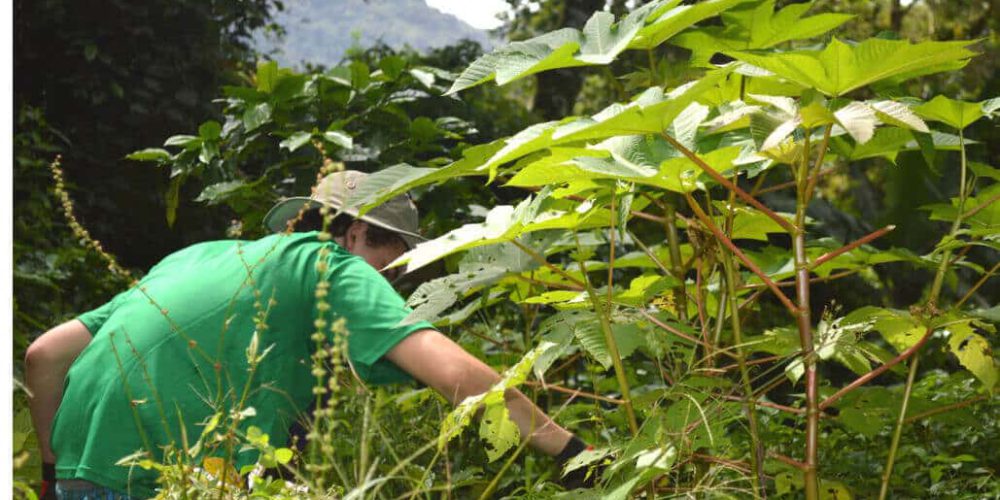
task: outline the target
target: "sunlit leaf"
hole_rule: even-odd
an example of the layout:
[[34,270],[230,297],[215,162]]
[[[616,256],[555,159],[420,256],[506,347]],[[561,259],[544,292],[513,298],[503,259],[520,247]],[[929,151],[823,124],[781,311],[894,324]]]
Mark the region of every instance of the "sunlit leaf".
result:
[[723,26],[713,26],[686,31],[673,39],[672,43],[692,50],[692,63],[699,66],[706,65],[713,54],[727,50],[746,50],[770,48],[788,41],[816,37],[833,29],[854,17],[847,14],[839,14],[827,13],[803,17],[812,6],[812,2],[790,4],[775,13],[775,0],[768,0],[761,2],[738,6],[722,13]]
[[930,41],[913,44],[908,41],[871,38],[852,46],[835,38],[822,50],[800,50],[776,53],[762,53],[738,51],[727,51],[728,55],[772,72],[787,79],[831,96],[841,96],[851,91],[876,82],[885,81],[899,82],[919,76],[958,69],[964,66],[975,53],[966,48],[974,42],[967,41],[949,42]]
[[1000,375],[1000,371],[994,358],[989,341],[982,336],[976,333],[973,326],[977,324],[970,320],[951,324],[946,327],[949,332],[948,343],[949,349],[958,359],[961,364],[978,378],[986,389],[990,391],[995,387]]
[[470,423],[473,416],[483,407],[490,416],[488,423],[485,416],[480,428],[480,435],[491,445],[486,449],[491,461],[497,459],[518,442],[520,435],[518,428],[510,421],[506,407],[505,394],[507,389],[515,388],[524,382],[531,371],[533,365],[540,355],[556,345],[550,342],[543,342],[527,353],[513,366],[504,372],[500,381],[495,384],[485,393],[468,397],[457,405],[445,418],[442,422],[438,440],[438,447],[442,448],[447,442],[455,437]]
[[658,46],[682,31],[698,22],[718,14],[738,4],[746,2],[748,0],[706,0],[692,5],[678,5],[679,1],[670,1],[652,11],[648,24],[639,32],[628,48],[643,49],[650,49]]
[[928,102],[914,108],[917,114],[928,120],[939,121],[957,129],[963,129],[984,116],[982,104],[951,99],[942,95],[938,95]]

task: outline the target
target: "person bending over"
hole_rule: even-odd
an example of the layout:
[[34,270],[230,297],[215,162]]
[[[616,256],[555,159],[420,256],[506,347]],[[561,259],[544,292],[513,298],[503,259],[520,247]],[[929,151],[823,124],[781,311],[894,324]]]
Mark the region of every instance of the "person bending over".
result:
[[[398,196],[360,217],[346,205],[346,199],[366,181],[366,173],[346,171],[325,176],[311,197],[288,198],[273,206],[263,222],[274,234],[252,241],[225,240],[196,244],[169,255],[153,267],[142,280],[107,303],[43,334],[27,350],[25,380],[31,393],[30,410],[42,451],[44,470],[43,495],[77,499],[96,494],[103,498],[144,498],[155,496],[157,471],[115,464],[140,449],[154,460],[163,460],[163,446],[179,446],[179,436],[200,436],[205,422],[215,413],[234,409],[244,387],[251,387],[243,406],[257,410],[245,423],[259,427],[275,444],[288,442],[289,430],[313,400],[312,355],[316,344],[312,337],[318,330],[332,341],[332,325],[342,317],[347,331],[347,357],[358,376],[369,384],[390,384],[416,379],[455,403],[484,392],[501,379],[497,373],[426,322],[399,326],[410,311],[389,283],[400,270],[383,268],[419,241],[417,208],[407,196]],[[583,442],[551,420],[519,391],[511,389],[505,394],[510,416],[533,448],[562,462],[586,448]],[[321,232],[285,228],[322,207],[341,212],[334,222],[332,241],[324,241]],[[251,375],[246,349],[255,334],[261,347],[272,349]],[[253,462],[255,457],[238,453],[236,468]]]

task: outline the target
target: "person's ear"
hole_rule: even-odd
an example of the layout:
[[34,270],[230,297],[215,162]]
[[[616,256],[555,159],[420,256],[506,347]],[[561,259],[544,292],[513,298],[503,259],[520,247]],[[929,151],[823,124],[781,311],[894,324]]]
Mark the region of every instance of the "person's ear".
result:
[[345,239],[346,250],[352,251],[360,238],[364,238],[367,230],[367,223],[360,221],[354,221],[348,228]]

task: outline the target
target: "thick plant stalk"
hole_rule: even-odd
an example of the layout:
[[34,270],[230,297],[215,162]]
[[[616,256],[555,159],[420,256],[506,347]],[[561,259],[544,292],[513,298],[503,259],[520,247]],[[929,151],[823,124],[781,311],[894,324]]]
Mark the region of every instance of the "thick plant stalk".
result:
[[887,460],[887,464],[883,473],[879,497],[880,500],[884,500],[887,497],[890,479],[902,432],[902,428],[906,421],[906,415],[919,360],[919,353],[911,359],[906,385],[900,410],[894,431],[892,441]]
[[[879,499],[883,500],[886,498],[897,452],[904,424],[910,396],[915,379],[920,354],[916,351],[911,362],[898,419],[894,429],[893,436],[882,480]],[[967,194],[966,189],[967,163],[963,132],[959,128],[960,160],[960,177],[959,204],[955,219],[949,232],[949,238],[954,238],[960,228],[964,213]],[[943,284],[944,278],[951,261],[951,250],[944,250],[931,289],[927,302],[928,307],[932,314],[936,314],[938,308],[937,304]]]
[[674,291],[675,300],[679,319],[683,322],[687,322],[687,301],[685,279],[685,272],[680,252],[680,248],[678,235],[676,227],[676,220],[675,207],[668,201],[665,205],[665,219],[664,223],[667,239],[671,261],[671,265],[674,276],[680,283]]
[[[765,455],[762,441],[759,436],[755,399],[753,393],[752,381],[747,367],[746,354],[743,349],[742,332],[742,326],[739,311],[739,300],[737,294],[737,272],[731,256],[726,252],[720,251],[720,260],[722,264],[726,287],[725,293],[721,293],[720,306],[720,313],[717,317],[717,324],[722,325],[724,317],[725,303],[729,304],[731,324],[733,335],[733,344],[737,352],[737,364],[739,368],[744,391],[745,402],[751,441],[751,481],[754,497],[758,499],[766,497],[766,492],[763,488],[764,480],[762,466],[763,459]],[[732,237],[735,214],[734,208],[735,202],[735,193],[729,191],[725,224],[725,233],[728,237]],[[718,335],[714,343],[719,344]]]
[[[615,371],[619,389],[622,393],[622,405],[625,409],[630,430],[633,436],[638,434],[638,425],[630,395],[630,389],[618,347],[614,337],[609,317],[611,304],[607,303],[607,310],[591,284],[584,261],[580,259],[579,263],[584,279],[585,287],[595,312],[598,317]],[[574,237],[577,241],[577,246],[579,249],[579,242],[575,232]]]
[[791,314],[796,314],[797,307],[764,272],[737,247],[712,221],[696,201],[691,196],[686,196],[689,205],[695,213],[697,217],[716,237],[723,244],[754,274],[760,278],[782,303]]
[[793,232],[795,227],[784,218],[775,213],[774,211],[764,205],[758,200],[732,182],[727,179],[707,163],[695,153],[686,147],[674,138],[664,133],[660,135],[676,149],[691,161],[697,165],[708,175],[721,185],[733,192],[745,201],[759,210],[774,221],[788,232]]
[[[805,241],[804,230],[800,229],[795,235],[793,242],[796,271],[796,283],[798,315],[797,322],[805,372],[807,413],[806,442],[806,468],[804,475],[807,500],[819,499],[819,487],[817,474],[818,460],[819,418],[820,412],[818,404],[818,384],[811,326],[809,274],[809,263],[805,253]],[[804,214],[804,207],[799,209]]]
[[[797,189],[796,212],[792,236],[796,288],[796,318],[803,360],[806,395],[806,444],[804,478],[806,499],[811,500],[819,500],[818,464],[819,426],[820,413],[818,395],[818,381],[811,322],[809,270],[811,266],[806,253],[805,224],[806,210],[816,178],[809,178],[809,149],[808,140],[810,132],[807,128],[805,153],[796,173]],[[824,139],[816,161],[816,170],[821,169],[827,143]],[[827,128],[828,135],[832,126]]]
[[[743,348],[738,298],[736,292],[734,264],[730,255],[725,252],[720,252],[725,275],[727,290],[726,295],[729,303],[731,326],[733,333],[733,342],[737,352],[737,359],[744,391],[744,400],[748,419],[751,442],[751,481],[755,498],[761,498],[762,486],[762,470],[761,466],[763,446],[759,436],[754,394]],[[723,318],[719,318],[720,323]]]

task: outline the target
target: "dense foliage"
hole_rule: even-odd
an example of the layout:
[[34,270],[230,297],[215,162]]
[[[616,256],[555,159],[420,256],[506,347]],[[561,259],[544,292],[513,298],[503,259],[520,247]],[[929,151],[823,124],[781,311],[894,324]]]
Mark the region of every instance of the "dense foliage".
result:
[[[442,235],[408,252],[396,263],[412,270],[446,270],[411,293],[412,319],[430,319],[505,374],[501,385],[452,409],[426,389],[358,387],[335,363],[321,362],[334,397],[314,421],[317,435],[301,458],[254,431],[246,408],[233,408],[208,426],[198,443],[234,439],[261,452],[261,465],[300,464],[290,482],[253,480],[252,493],[289,498],[325,493],[347,496],[551,496],[560,494],[550,462],[522,447],[503,407],[503,388],[518,386],[539,401],[559,422],[598,446],[567,467],[592,467],[600,477],[592,497],[662,496],[985,497],[1000,495],[995,448],[1000,442],[996,327],[1000,246],[1000,170],[994,164],[999,104],[995,76],[974,67],[995,65],[996,39],[960,40],[990,29],[990,15],[981,16],[953,41],[899,39],[906,13],[894,2],[886,20],[896,32],[874,36],[870,20],[772,0],[710,0],[691,5],[662,0],[630,10],[618,2],[577,22],[568,1],[537,12],[519,11],[511,32],[537,34],[484,55],[463,46],[425,56],[379,49],[356,54],[338,67],[302,73],[261,62],[245,84],[223,87],[217,117],[128,156],[170,172],[163,210],[172,225],[186,195],[233,217],[228,234],[258,237],[261,217],[276,197],[307,191],[322,165],[376,172],[355,203],[366,208],[404,191],[414,191],[429,233]],[[166,497],[216,493],[218,478],[246,474],[210,460],[191,462],[181,454],[157,463],[138,456],[136,464],[163,470]],[[18,120],[25,151],[33,151],[34,176],[57,140],[39,110],[25,107]],[[17,258],[18,269],[62,270],[45,253]],[[26,191],[33,214],[51,210],[53,201]],[[80,249],[65,252],[82,268],[99,262]],[[517,104],[533,90],[539,123]],[[34,287],[58,283],[59,276],[33,271]],[[545,96],[562,92],[571,93],[570,104]],[[258,361],[265,346],[252,346],[247,356]],[[917,1],[919,9],[951,8]],[[60,306],[78,312],[84,301]],[[17,296],[38,292],[22,284]]]

